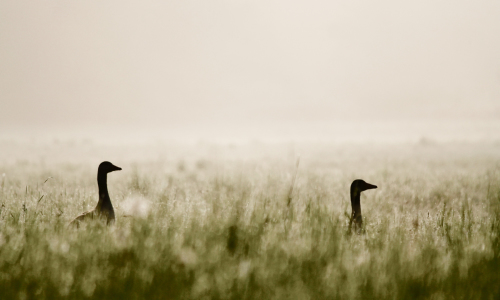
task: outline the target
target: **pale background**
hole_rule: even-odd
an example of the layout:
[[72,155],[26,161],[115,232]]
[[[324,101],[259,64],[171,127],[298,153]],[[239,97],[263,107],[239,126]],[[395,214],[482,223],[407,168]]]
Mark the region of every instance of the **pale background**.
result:
[[145,140],[266,141],[333,141],[356,140],[383,141],[415,141],[423,137],[436,140],[499,140],[500,134],[500,1],[495,1],[321,1],[206,1],[51,1],[1,0],[0,5],[0,138],[46,138],[139,141]]

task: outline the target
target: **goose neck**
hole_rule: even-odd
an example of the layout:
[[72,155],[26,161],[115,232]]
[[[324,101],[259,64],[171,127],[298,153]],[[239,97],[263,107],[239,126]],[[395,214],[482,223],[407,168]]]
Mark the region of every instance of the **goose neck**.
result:
[[98,175],[97,182],[98,180],[99,196],[99,200],[98,207],[109,204],[111,203],[108,191],[107,184],[107,173],[101,172],[99,172]]
[[361,214],[360,195],[360,193],[355,193],[351,192],[351,201],[352,209],[354,217],[360,216]]
[[97,182],[98,182],[99,192],[100,196],[103,193],[108,193],[107,184],[107,174],[105,173],[98,173]]

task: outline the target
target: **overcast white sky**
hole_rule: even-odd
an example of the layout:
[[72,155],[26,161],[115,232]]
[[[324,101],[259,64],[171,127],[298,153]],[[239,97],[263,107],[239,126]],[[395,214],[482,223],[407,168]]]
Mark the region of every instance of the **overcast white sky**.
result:
[[475,137],[500,138],[500,1],[435,1],[330,1],[222,0],[134,1],[115,0],[55,1],[1,0],[0,5],[0,136],[20,135],[104,138],[115,136],[133,139],[141,137],[176,139],[341,139],[347,137],[408,138],[449,134],[456,139]]

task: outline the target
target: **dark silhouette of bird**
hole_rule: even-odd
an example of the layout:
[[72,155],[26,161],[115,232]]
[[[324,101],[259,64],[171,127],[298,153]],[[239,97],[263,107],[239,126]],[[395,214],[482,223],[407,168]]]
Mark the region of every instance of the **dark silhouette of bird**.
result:
[[104,161],[99,165],[98,170],[97,179],[99,191],[99,200],[97,206],[92,210],[83,213],[75,218],[70,224],[74,224],[78,225],[82,221],[89,219],[93,219],[100,218],[106,221],[107,225],[115,221],[115,214],[109,195],[107,185],[107,174],[114,171],[123,170],[119,167],[118,167],[107,161]]
[[349,231],[351,230],[353,222],[355,227],[356,232],[361,232],[362,228],[362,223],[363,223],[362,219],[360,199],[361,192],[370,189],[374,189],[378,187],[368,183],[361,179],[357,179],[352,182],[350,190],[351,203],[352,209],[352,213],[350,218]]
[[228,234],[227,245],[227,249],[232,256],[235,252],[237,247],[238,241],[238,237],[237,233],[238,229],[236,225],[233,225],[229,227]]

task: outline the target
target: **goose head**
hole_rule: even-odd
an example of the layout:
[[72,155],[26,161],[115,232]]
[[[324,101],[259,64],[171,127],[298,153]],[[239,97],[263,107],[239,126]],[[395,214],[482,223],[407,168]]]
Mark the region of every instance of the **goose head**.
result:
[[108,161],[105,161],[100,164],[98,169],[98,173],[105,174],[115,171],[122,170],[121,168],[114,165]]
[[376,189],[377,187],[378,186],[365,182],[366,181],[359,179],[357,179],[352,182],[350,191],[352,196],[356,196],[360,194],[362,192],[369,189]]

